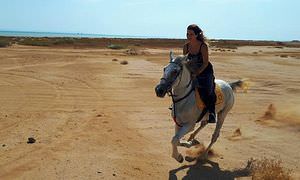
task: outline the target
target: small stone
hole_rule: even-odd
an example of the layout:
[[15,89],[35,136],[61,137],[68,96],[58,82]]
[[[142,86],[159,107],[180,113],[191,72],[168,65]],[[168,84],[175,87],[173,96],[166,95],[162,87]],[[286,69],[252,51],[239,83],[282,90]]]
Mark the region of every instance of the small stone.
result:
[[103,173],[101,171],[97,171],[97,173]]
[[113,176],[116,176],[115,172],[114,174],[113,172]]
[[36,141],[33,137],[29,137],[27,143],[28,144],[32,144],[36,142]]
[[127,65],[128,63],[128,61],[124,60],[123,60],[119,63],[122,65]]
[[2,147],[5,147],[6,145],[7,144],[3,144]]

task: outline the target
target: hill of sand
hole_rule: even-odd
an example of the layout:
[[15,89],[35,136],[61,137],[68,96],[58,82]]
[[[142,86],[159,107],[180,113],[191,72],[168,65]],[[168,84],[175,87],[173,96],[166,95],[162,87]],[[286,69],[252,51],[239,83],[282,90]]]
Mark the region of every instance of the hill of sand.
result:
[[[211,49],[211,60],[214,65],[216,78],[231,81],[248,78],[250,87],[246,92],[238,89],[234,107],[225,121],[219,139],[213,147],[214,154],[208,164],[191,163],[185,162],[181,165],[171,158],[171,139],[174,134],[174,124],[170,117],[169,106],[171,101],[168,97],[161,99],[155,96],[154,89],[162,74],[162,67],[168,63],[169,48],[139,47],[137,54],[123,49],[119,50],[101,49],[81,49],[50,47],[36,47],[15,45],[7,48],[0,48],[0,179],[183,179],[232,179],[244,176],[237,170],[246,166],[248,159],[261,157],[281,159],[285,167],[293,170],[293,177],[300,178],[300,116],[299,112],[300,102],[300,48],[286,48],[244,46],[234,50]],[[209,142],[214,126],[210,125],[199,133],[196,139],[206,146]],[[184,154],[189,153],[187,149],[182,147],[178,149]],[[28,138],[34,138],[36,143],[27,143]],[[174,49],[176,55],[181,54],[181,49]]]

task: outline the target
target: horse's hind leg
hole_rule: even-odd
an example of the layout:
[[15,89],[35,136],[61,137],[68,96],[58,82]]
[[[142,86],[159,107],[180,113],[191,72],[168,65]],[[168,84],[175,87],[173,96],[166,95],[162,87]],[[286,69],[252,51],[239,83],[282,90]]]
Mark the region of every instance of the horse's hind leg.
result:
[[228,110],[225,109],[225,110],[220,111],[218,114],[217,122],[216,127],[212,136],[211,141],[205,152],[202,156],[201,158],[206,159],[209,151],[214,143],[216,142],[219,136],[220,132],[221,129],[225,119],[230,109]]
[[201,129],[203,129],[208,123],[208,121],[203,121],[205,120],[201,121],[201,123],[200,127],[197,128],[190,136],[188,140],[190,142],[192,142]]

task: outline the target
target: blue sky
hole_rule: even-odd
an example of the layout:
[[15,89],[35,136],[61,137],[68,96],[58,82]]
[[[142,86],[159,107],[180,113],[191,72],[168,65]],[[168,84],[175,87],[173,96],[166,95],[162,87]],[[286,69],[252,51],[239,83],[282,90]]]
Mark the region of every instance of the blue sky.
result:
[[129,35],[158,37],[179,38],[185,38],[186,29],[187,25],[194,23],[198,24],[204,31],[205,35],[209,38],[224,39],[244,39],[267,40],[293,40],[300,39],[300,0],[0,0],[0,30],[35,31],[54,32],[89,33],[117,35]]

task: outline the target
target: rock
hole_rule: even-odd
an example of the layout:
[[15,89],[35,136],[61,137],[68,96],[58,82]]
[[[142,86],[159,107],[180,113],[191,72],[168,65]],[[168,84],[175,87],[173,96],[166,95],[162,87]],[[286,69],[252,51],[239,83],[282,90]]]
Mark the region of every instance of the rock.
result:
[[36,142],[36,141],[33,137],[29,137],[27,143],[28,144],[32,144]]
[[123,59],[120,63],[120,64],[125,65],[129,64],[128,63],[128,61],[124,60]]

